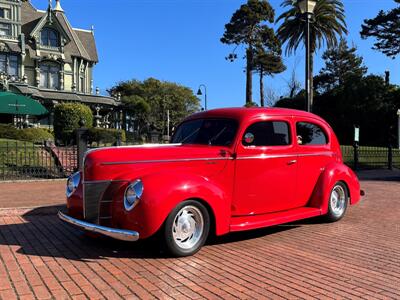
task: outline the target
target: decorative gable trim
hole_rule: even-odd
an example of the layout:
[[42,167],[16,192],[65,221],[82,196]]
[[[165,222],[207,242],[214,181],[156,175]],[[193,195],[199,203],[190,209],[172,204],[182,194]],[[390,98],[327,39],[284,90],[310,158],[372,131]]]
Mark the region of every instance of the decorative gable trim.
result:
[[41,40],[40,39],[40,33],[42,29],[48,25],[51,27],[55,28],[60,33],[61,43],[63,46],[71,41],[67,33],[63,27],[60,23],[54,11],[50,10],[49,9],[43,17],[42,17],[33,30],[30,34],[30,37],[35,39],[37,41]]

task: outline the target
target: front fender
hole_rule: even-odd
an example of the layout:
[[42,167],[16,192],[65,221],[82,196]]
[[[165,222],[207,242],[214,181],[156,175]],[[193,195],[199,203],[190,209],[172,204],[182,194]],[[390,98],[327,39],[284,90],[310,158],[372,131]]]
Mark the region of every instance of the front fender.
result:
[[159,173],[147,175],[141,178],[144,186],[144,191],[141,199],[138,205],[130,212],[125,212],[125,219],[126,227],[130,229],[139,231],[141,238],[146,238],[157,232],[164,222],[170,212],[181,202],[188,199],[200,199],[208,205],[215,220],[216,230],[216,234],[219,235],[229,232],[230,205],[231,203],[230,196],[216,183],[208,178],[189,173],[181,172],[177,173],[165,171]]
[[321,209],[321,213],[324,214],[328,212],[328,204],[330,193],[335,183],[339,181],[343,181],[347,185],[349,192],[350,200],[350,204],[353,205],[360,201],[360,185],[357,177],[351,169],[345,165],[337,162],[333,162],[326,166],[324,170],[321,174],[319,178],[315,187],[308,206],[312,207],[316,207]]

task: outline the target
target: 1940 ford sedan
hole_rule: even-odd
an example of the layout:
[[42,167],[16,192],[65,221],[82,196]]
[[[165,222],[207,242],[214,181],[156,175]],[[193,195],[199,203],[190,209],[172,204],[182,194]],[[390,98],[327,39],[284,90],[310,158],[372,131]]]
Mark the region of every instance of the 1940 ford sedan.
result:
[[61,219],[82,229],[121,240],[134,241],[159,234],[169,252],[176,256],[192,255],[203,246],[211,229],[217,236],[230,232],[254,229],[322,215],[329,221],[337,221],[343,217],[348,206],[359,202],[361,193],[357,177],[343,162],[339,144],[330,126],[318,116],[301,111],[282,109],[244,108],[229,108],[212,110],[195,114],[189,117],[178,126],[170,144],[104,148],[88,151],[85,158],[83,170],[71,176],[67,184],[67,214],[59,213]]

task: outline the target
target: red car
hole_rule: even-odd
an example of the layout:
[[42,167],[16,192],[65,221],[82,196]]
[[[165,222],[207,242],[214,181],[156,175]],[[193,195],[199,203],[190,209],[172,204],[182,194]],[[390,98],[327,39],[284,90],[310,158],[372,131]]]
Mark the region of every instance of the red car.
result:
[[348,206],[359,202],[361,193],[357,177],[343,162],[339,144],[331,127],[318,116],[301,111],[282,109],[244,108],[228,108],[200,112],[189,117],[178,126],[170,144],[103,148],[91,150],[86,154],[83,171],[72,175],[67,181],[67,202],[68,214],[58,213],[61,219],[82,229],[122,240],[133,241],[144,239],[159,233],[168,251],[174,256],[185,256],[194,254],[203,246],[211,229],[217,236],[231,232],[255,229],[322,215],[329,221],[337,221],[343,217]]

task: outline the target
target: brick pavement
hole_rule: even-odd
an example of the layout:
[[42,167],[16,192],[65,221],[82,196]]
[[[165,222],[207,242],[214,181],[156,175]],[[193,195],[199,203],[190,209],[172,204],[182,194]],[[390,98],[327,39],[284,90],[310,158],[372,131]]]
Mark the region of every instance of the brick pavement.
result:
[[400,182],[365,181],[361,183],[367,194],[359,205],[352,207],[342,221],[330,224],[322,223],[317,219],[243,233],[237,233],[217,238],[204,247],[198,254],[192,257],[177,259],[166,258],[154,243],[125,243],[102,239],[91,239],[63,224],[54,215],[40,216],[23,216],[13,215],[0,217],[0,298],[8,300],[16,298],[27,299],[69,298],[82,299],[90,298],[193,299],[207,298],[212,299],[300,299],[337,299],[341,298],[400,299],[400,200]]
[[41,181],[24,181],[4,182],[0,182],[0,208],[14,208],[37,207],[64,204],[65,202],[65,190],[66,178],[61,180],[57,180],[49,181],[45,180]]

